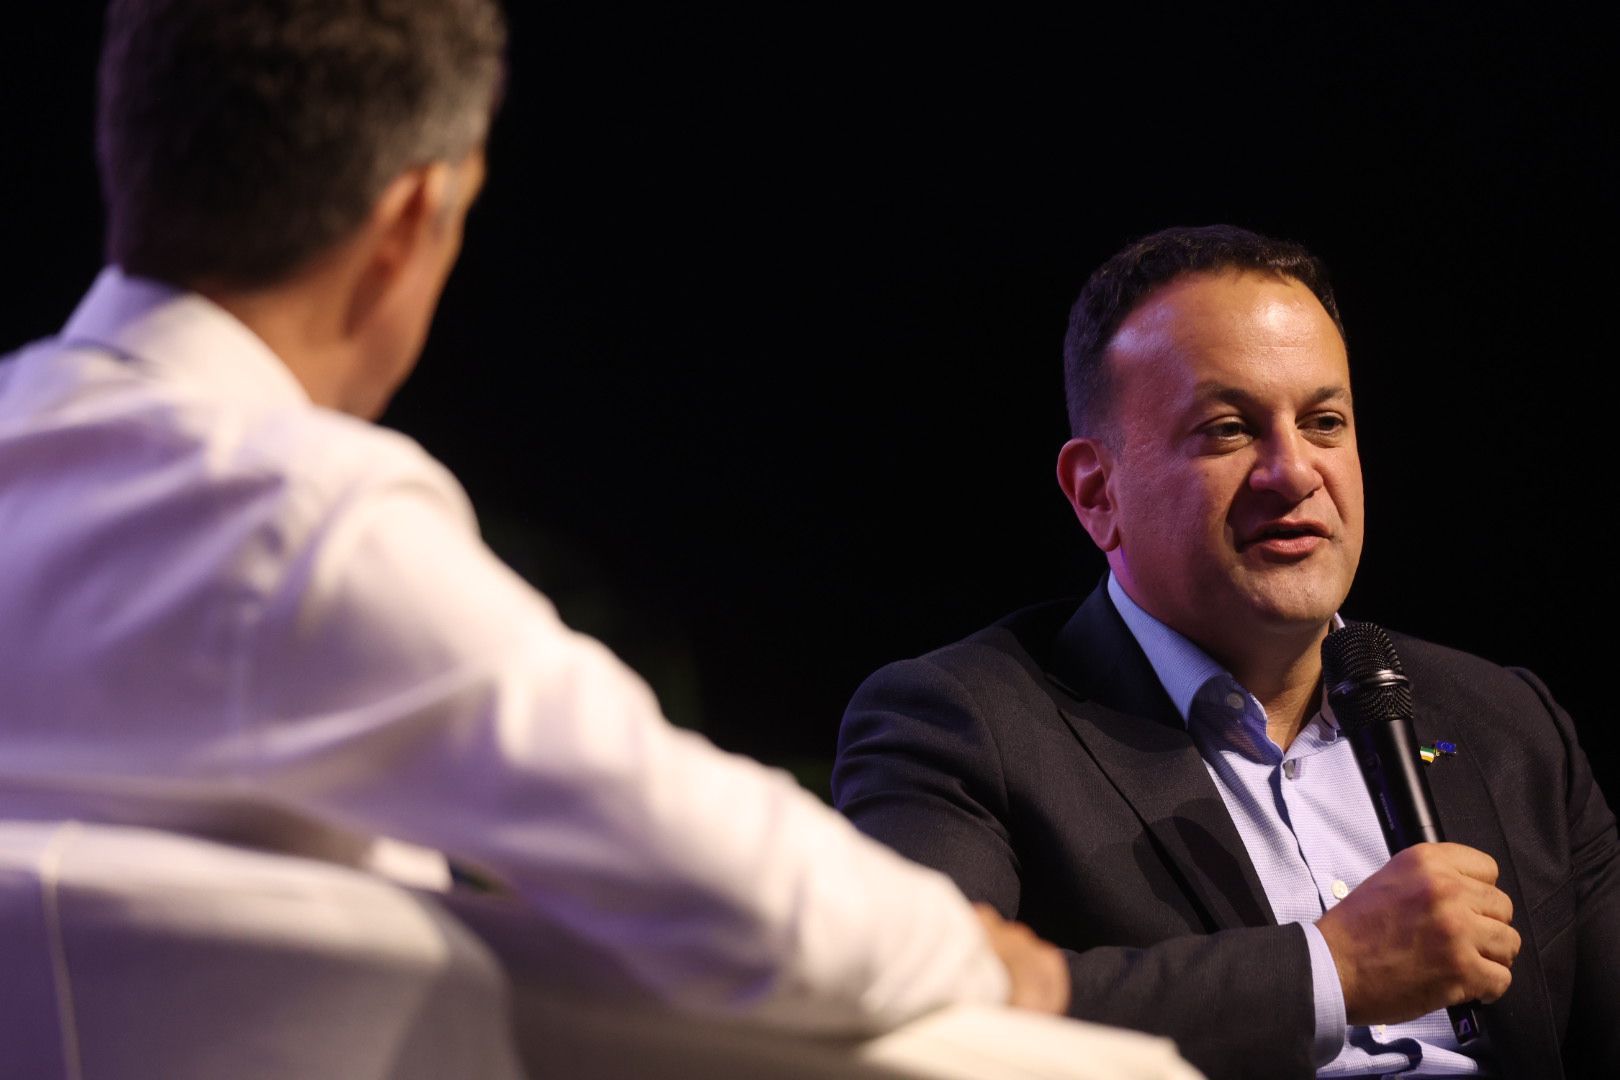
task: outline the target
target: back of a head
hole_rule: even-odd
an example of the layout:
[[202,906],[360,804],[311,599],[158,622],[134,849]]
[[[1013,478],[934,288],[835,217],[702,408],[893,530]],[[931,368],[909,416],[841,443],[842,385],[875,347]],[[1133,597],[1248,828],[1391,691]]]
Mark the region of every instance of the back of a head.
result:
[[184,285],[209,280],[250,287],[276,283],[360,227],[389,182],[409,168],[435,161],[458,162],[484,143],[504,79],[505,22],[497,0],[110,0],[100,70],[97,148],[108,221],[107,258],[130,273]]
[[1248,271],[1299,281],[1317,297],[1343,336],[1343,327],[1325,266],[1300,244],[1272,238],[1232,225],[1168,228],[1135,241],[1106,260],[1088,279],[1071,311],[1064,347],[1065,391],[1072,434],[1076,436],[1104,436],[1111,388],[1105,353],[1124,320],[1157,289],[1188,274]]

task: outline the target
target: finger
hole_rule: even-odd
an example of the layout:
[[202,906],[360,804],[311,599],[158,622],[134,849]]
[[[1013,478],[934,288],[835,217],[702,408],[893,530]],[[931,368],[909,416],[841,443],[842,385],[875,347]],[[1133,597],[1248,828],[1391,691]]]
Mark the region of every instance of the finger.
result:
[[1480,969],[1472,983],[1472,990],[1458,1000],[1477,1000],[1486,1004],[1497,1002],[1506,992],[1512,983],[1512,975],[1510,969],[1500,964],[1487,962]]
[[1044,967],[1047,973],[1048,997],[1047,1004],[1051,1012],[1061,1015],[1067,1011],[1071,990],[1068,965],[1061,951],[1051,945],[1044,945],[1043,952]]
[[1471,879],[1494,885],[1498,879],[1499,867],[1495,860],[1485,852],[1462,844],[1444,842],[1433,845],[1435,853],[1456,871]]
[[1513,906],[1511,898],[1504,892],[1494,887],[1476,883],[1474,887],[1468,890],[1464,895],[1465,901],[1476,913],[1499,923],[1511,923],[1513,915]]
[[1476,949],[1482,957],[1496,964],[1510,968],[1515,960],[1522,946],[1521,935],[1509,925],[1490,919],[1483,919],[1477,924]]

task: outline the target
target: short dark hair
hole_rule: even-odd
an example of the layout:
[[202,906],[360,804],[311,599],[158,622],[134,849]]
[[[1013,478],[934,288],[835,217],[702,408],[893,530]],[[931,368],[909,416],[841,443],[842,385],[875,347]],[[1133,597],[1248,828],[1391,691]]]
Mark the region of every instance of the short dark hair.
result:
[[1154,291],[1185,275],[1233,270],[1255,272],[1296,280],[1315,294],[1343,337],[1344,329],[1325,265],[1298,243],[1274,239],[1230,224],[1195,227],[1172,227],[1134,241],[1105,261],[1089,278],[1072,308],[1064,344],[1065,391],[1071,431],[1076,436],[1105,436],[1111,393],[1111,380],[1106,359],[1107,350],[1122,323]]
[[276,282],[360,226],[389,182],[407,169],[435,161],[459,162],[484,142],[505,79],[506,24],[497,0],[111,0],[107,10],[99,77],[97,145],[103,196],[108,215],[107,256],[127,272],[183,284],[210,278],[248,287]]

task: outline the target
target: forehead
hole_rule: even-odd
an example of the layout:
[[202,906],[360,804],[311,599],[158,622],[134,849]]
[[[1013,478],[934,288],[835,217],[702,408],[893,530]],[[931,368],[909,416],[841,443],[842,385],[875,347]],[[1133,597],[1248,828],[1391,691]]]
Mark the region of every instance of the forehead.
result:
[[1122,323],[1109,345],[1108,356],[1112,376],[1121,390],[1148,385],[1165,394],[1218,382],[1258,390],[1285,389],[1295,382],[1315,388],[1332,382],[1348,386],[1348,364],[1343,340],[1330,316],[1307,287],[1293,279],[1245,271],[1186,275],[1152,292]]

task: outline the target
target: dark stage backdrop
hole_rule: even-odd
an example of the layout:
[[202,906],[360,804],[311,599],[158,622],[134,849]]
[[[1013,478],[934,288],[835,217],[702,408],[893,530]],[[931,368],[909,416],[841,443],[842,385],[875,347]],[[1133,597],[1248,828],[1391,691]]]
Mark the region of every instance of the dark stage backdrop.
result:
[[[1089,589],[1103,569],[1051,480],[1063,429],[1058,355],[1067,306],[1089,269],[1126,239],[1168,224],[1230,221],[1304,240],[1333,266],[1350,334],[1369,501],[1369,547],[1347,613],[1538,670],[1575,714],[1613,800],[1620,786],[1609,707],[1614,571],[1609,410],[1614,167],[1606,38],[1576,15],[1494,13],[1460,3],[1325,14],[1295,3],[1051,22],[1000,14],[786,13],[704,16],[611,5],[513,5],[511,93],[491,146],[492,175],[420,370],[385,418],[446,461],[471,491],[490,542],[582,628],[601,636],[650,678],[672,715],[729,747],[791,765],[817,787],[849,692],[876,665],[950,641],[1025,603]],[[13,13],[1,78],[7,134],[4,337],[9,343],[52,330],[97,269],[99,224],[89,134],[99,4]]]

